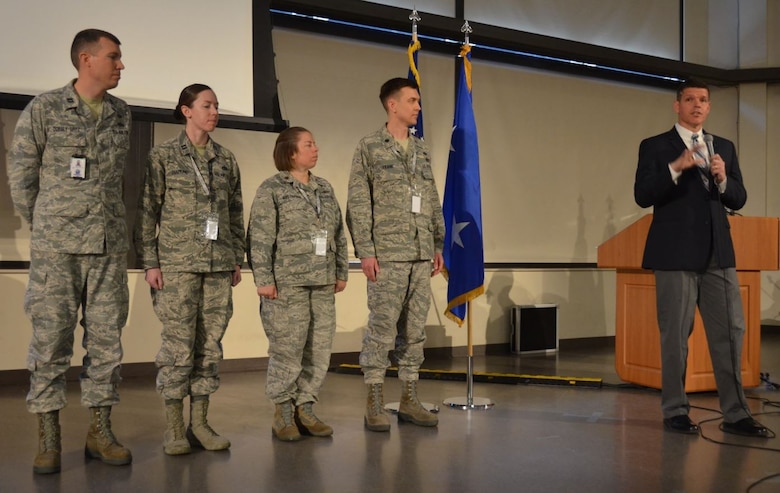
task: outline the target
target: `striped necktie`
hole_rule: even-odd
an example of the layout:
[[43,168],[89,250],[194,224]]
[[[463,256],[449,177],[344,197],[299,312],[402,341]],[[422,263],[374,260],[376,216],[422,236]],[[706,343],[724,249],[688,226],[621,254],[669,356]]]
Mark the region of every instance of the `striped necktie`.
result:
[[707,157],[699,146],[699,140],[698,142],[699,134],[692,134],[691,138],[693,151],[696,156],[701,159],[705,163],[702,165],[698,165],[698,169],[702,178],[705,187],[708,191],[710,188],[709,163],[709,158]]

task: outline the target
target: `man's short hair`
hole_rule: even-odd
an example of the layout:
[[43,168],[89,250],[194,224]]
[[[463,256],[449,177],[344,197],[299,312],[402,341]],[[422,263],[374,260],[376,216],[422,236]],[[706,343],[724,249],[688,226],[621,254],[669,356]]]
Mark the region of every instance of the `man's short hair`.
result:
[[101,38],[106,38],[113,42],[118,46],[122,44],[116,36],[106,31],[97,29],[84,29],[75,35],[71,48],[71,60],[74,67],[78,70],[79,68],[79,53],[86,51],[94,45],[98,43]]
[[383,84],[380,90],[379,98],[383,106],[387,111],[387,101],[401,90],[406,87],[419,91],[419,87],[416,81],[406,78],[397,77],[389,80]]
[[710,90],[708,85],[704,82],[700,80],[696,79],[687,79],[680,84],[677,89],[676,96],[677,101],[680,101],[684,90],[690,88],[697,88],[706,89],[709,97]]

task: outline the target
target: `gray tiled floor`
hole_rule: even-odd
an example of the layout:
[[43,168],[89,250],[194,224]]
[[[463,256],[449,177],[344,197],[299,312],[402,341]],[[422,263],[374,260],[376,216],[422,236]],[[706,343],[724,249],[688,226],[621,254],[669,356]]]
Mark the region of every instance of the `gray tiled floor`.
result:
[[[554,356],[491,355],[474,357],[474,371],[604,378],[604,386],[598,389],[556,385],[516,385],[475,383],[473,396],[491,398],[496,406],[488,411],[462,411],[441,407],[439,428],[427,429],[394,422],[390,433],[374,433],[363,430],[364,387],[360,376],[330,372],[315,410],[336,429],[332,439],[308,438],[298,443],[281,443],[270,438],[272,407],[264,395],[265,372],[224,373],[220,390],[212,399],[211,424],[233,442],[229,452],[196,452],[188,456],[166,457],[160,448],[164,419],[152,378],[127,378],[121,388],[122,402],[113,415],[115,434],[134,452],[134,463],[126,467],[114,467],[83,459],[83,441],[87,426],[87,412],[78,406],[78,385],[70,383],[70,406],[62,411],[63,439],[63,473],[36,477],[30,471],[35,449],[35,419],[24,410],[24,386],[0,386],[0,410],[3,422],[0,432],[0,492],[304,492],[479,492],[483,491],[562,492],[743,492],[754,482],[780,472],[780,439],[760,440],[723,435],[718,429],[718,412],[701,408],[717,409],[717,397],[712,392],[692,395],[692,418],[702,423],[702,436],[675,435],[662,431],[658,391],[623,386],[614,373],[612,349],[566,349]],[[448,397],[466,397],[465,382],[424,380],[419,384],[423,401],[437,403]],[[780,400],[780,393],[761,388],[748,390],[750,407],[767,426],[780,432],[780,415],[757,399]],[[780,378],[780,329],[765,334],[762,344],[762,370]],[[465,370],[465,357],[426,363],[429,368]],[[780,491],[780,478],[771,478],[753,488],[755,492]],[[386,400],[398,400],[399,391],[397,379],[387,379]]]

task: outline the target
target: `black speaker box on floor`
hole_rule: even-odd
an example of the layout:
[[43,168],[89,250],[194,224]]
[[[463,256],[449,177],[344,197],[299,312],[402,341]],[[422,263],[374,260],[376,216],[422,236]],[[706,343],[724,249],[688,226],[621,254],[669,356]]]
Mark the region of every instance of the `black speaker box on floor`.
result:
[[533,305],[515,305],[510,310],[511,331],[510,340],[510,351],[514,354],[545,353],[556,352],[558,348],[557,323],[557,312],[558,306],[554,304],[537,304]]

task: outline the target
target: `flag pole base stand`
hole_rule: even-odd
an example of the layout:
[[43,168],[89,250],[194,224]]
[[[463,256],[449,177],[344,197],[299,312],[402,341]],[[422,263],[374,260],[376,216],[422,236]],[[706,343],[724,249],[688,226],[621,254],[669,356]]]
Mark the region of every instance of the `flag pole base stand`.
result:
[[471,399],[464,397],[457,397],[445,399],[443,404],[453,409],[468,410],[487,410],[492,408],[494,404],[490,399],[475,397]]
[[[391,403],[386,403],[384,409],[389,412],[393,414],[397,414],[400,407],[400,402],[389,402]],[[438,413],[440,410],[439,406],[435,404],[426,402],[419,403],[429,412],[434,413]]]

